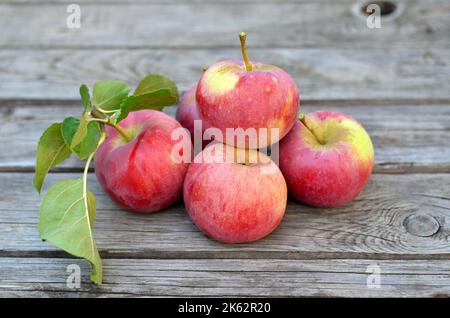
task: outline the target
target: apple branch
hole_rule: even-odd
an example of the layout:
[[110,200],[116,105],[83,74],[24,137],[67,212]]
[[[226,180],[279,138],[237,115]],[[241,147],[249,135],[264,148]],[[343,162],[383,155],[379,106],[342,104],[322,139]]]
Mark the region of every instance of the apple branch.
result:
[[93,117],[93,119],[100,122],[110,126],[114,128],[126,141],[126,142],[130,142],[132,139],[126,131],[119,125],[113,121],[111,117],[108,116],[101,111],[95,107],[92,108],[91,114]]
[[106,124],[114,128],[115,128],[116,131],[120,133],[120,135],[127,141],[125,142],[130,142],[132,139],[124,129],[119,125],[113,122],[111,121],[113,120],[108,120],[108,122],[106,122]]

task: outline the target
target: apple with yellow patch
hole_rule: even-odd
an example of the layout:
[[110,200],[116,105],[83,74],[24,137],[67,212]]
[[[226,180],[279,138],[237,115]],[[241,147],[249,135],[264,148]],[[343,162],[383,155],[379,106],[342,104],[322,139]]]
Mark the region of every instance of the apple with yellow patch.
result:
[[203,74],[198,83],[196,94],[196,98],[199,114],[205,126],[218,128],[222,133],[225,143],[236,146],[236,138],[227,138],[226,128],[241,129],[245,132],[249,128],[255,129],[257,133],[245,135],[245,147],[252,148],[261,148],[276,142],[287,134],[294,124],[299,108],[299,93],[294,79],[287,73],[278,67],[250,61],[247,55],[245,45],[245,33],[240,34],[242,53],[244,61],[224,60],[209,67]]
[[350,201],[358,195],[364,188],[371,174],[374,162],[374,150],[370,137],[362,126],[354,118],[338,112],[324,110],[310,113],[306,115],[301,115],[290,132],[280,143],[280,168],[286,180],[290,194],[301,202],[311,206],[320,207],[333,207],[341,205]]

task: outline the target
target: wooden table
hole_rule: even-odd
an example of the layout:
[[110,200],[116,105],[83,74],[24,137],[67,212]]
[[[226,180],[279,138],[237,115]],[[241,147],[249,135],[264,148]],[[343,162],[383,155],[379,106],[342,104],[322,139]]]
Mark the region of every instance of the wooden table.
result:
[[[450,297],[450,2],[437,0],[397,1],[397,12],[381,18],[382,29],[369,29],[355,1],[307,0],[246,0],[245,4],[232,0],[218,2],[169,0],[80,0],[82,19],[81,29],[69,29],[66,25],[68,0],[8,0],[0,2],[0,146],[0,296],[76,297],[95,296],[392,296]],[[240,58],[237,34],[243,29],[248,33],[249,53],[253,59],[280,66],[294,76],[301,90],[303,113],[325,108],[338,110],[353,115],[364,125],[372,137],[376,152],[375,171],[365,191],[353,202],[337,209],[315,209],[290,201],[282,224],[271,236],[252,244],[224,245],[203,236],[190,221],[181,203],[155,215],[138,215],[125,212],[107,198],[91,173],[90,182],[98,201],[95,237],[104,261],[104,284],[98,287],[88,282],[89,265],[38,239],[37,226],[38,208],[41,200],[32,187],[36,143],[43,130],[51,123],[81,112],[78,90],[80,83],[93,84],[95,80],[118,78],[134,85],[147,73],[156,72],[171,76],[183,91],[197,80],[202,68],[222,58]],[[80,173],[82,165],[75,160],[70,160],[49,175],[45,186]],[[68,264],[80,264],[83,276],[80,290],[66,287]],[[375,267],[381,271],[380,288],[369,284]]]

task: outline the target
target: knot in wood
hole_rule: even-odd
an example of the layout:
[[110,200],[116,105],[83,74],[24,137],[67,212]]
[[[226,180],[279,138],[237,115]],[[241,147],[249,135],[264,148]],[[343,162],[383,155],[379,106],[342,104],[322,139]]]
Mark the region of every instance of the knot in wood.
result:
[[437,233],[440,229],[440,225],[438,221],[432,216],[425,214],[412,214],[405,218],[403,224],[407,232],[415,236],[422,237],[428,237],[433,235]]

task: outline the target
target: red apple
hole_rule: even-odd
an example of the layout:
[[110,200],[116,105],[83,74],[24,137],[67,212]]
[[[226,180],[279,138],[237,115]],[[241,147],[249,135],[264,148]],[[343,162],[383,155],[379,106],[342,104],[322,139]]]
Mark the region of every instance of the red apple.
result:
[[290,194],[301,202],[316,207],[334,207],[350,201],[358,195],[364,188],[371,174],[374,162],[374,150],[370,137],[364,129],[354,118],[338,112],[325,110],[310,113],[305,116],[301,116],[287,136],[281,141],[279,149],[280,167],[286,180]]
[[287,189],[285,181],[278,167],[265,155],[255,150],[236,149],[230,146],[215,142],[207,146],[202,152],[197,155],[188,170],[184,185],[184,200],[186,208],[190,216],[199,229],[207,235],[221,242],[228,243],[239,243],[255,241],[271,233],[279,224],[285,212],[287,197]]
[[[241,40],[244,62],[231,60],[221,61],[209,67],[202,75],[198,83],[196,94],[196,98],[200,117],[203,121],[205,126],[218,128],[222,133],[227,144],[236,145],[236,138],[226,138],[226,128],[236,129],[241,128],[245,130],[250,128],[257,129],[253,143],[247,135],[243,147],[256,148],[262,148],[276,142],[287,134],[294,124],[299,108],[299,93],[294,79],[286,72],[275,66],[249,61],[245,49],[245,34],[241,35]],[[267,129],[268,138],[264,138],[260,129]],[[272,129],[276,129],[279,135],[275,135]]]
[[196,85],[195,85],[185,92],[180,99],[180,100],[176,114],[176,118],[184,128],[188,129],[191,135],[192,141],[194,137],[194,120],[200,120],[197,109],[195,98]]
[[128,210],[136,212],[152,212],[160,210],[172,204],[181,197],[184,178],[188,167],[188,163],[178,163],[172,159],[172,148],[180,141],[171,139],[172,132],[179,127],[185,135],[182,140],[189,142],[185,146],[192,151],[192,146],[188,134],[176,120],[161,112],[152,110],[141,110],[129,114],[120,124],[126,134],[131,135],[131,141],[127,140],[113,128],[106,127],[107,139],[100,147],[95,156],[95,171],[100,184],[106,193],[116,202]]
[[186,128],[190,133],[193,144],[194,142],[194,136],[199,136],[199,145],[201,145],[202,150],[211,140],[203,140],[203,133],[205,129],[204,125],[199,126],[197,133],[195,135],[194,128],[194,120],[200,120],[199,114],[197,109],[196,98],[195,94],[197,86],[195,85],[185,92],[180,99],[180,100],[176,114],[176,118],[184,128]]

